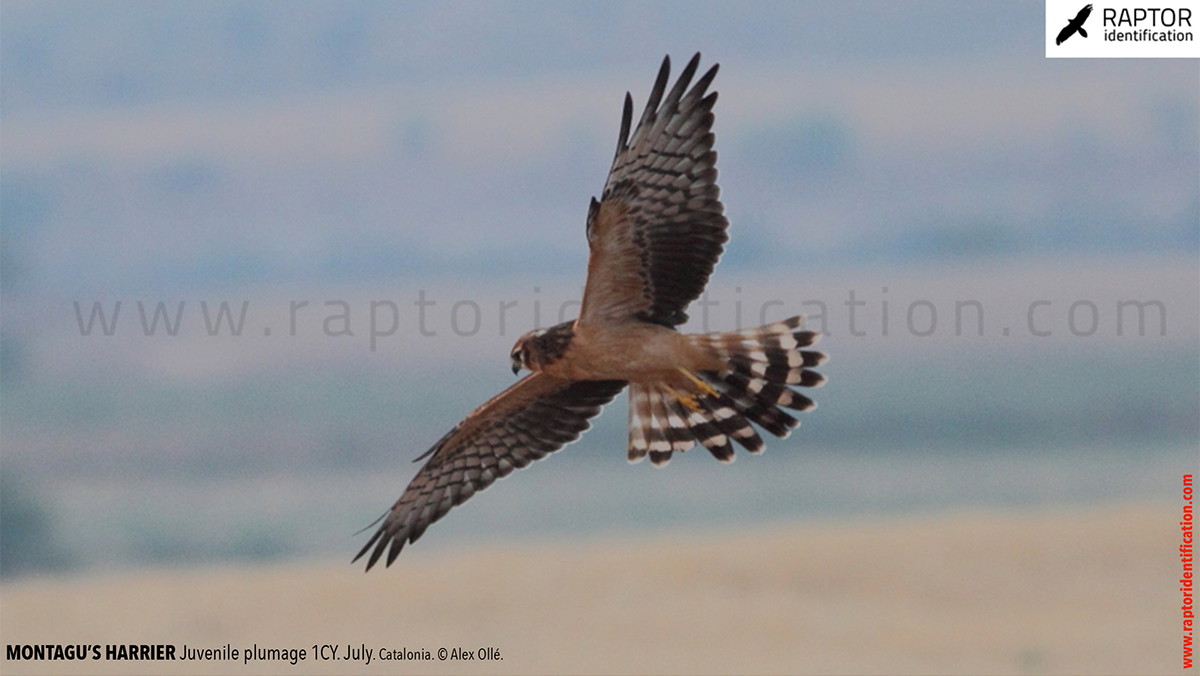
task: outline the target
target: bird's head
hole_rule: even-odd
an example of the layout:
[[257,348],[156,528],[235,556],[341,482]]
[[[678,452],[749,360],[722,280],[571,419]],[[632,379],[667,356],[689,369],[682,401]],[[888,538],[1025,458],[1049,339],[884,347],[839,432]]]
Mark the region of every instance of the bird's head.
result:
[[563,356],[574,336],[574,322],[565,322],[554,327],[533,330],[521,336],[516,342],[510,354],[511,364],[515,375],[523,368],[536,372]]
[[536,339],[546,333],[548,329],[538,329],[526,333],[517,340],[512,349],[510,356],[511,364],[514,375],[518,374],[522,368],[532,371],[536,371],[537,361],[535,357],[537,350]]

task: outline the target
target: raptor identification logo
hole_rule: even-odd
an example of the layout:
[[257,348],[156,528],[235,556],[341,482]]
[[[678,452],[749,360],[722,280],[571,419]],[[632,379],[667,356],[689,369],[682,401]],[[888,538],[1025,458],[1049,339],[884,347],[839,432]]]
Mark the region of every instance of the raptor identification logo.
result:
[[1148,0],[1087,2],[1083,0],[1046,0],[1046,58],[1200,58],[1200,1],[1170,0],[1152,3]]

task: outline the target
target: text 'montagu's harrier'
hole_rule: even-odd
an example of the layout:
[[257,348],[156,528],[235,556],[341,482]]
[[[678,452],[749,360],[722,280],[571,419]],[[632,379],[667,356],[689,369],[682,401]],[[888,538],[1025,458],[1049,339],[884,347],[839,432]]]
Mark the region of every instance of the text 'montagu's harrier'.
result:
[[355,559],[369,553],[368,571],[386,551],[389,566],[407,543],[415,542],[434,521],[496,480],[576,440],[598,413],[626,386],[630,387],[628,459],[633,463],[649,455],[653,465],[666,465],[673,452],[690,450],[698,442],[722,462],[734,460],[733,441],[755,454],[765,447],[751,422],[782,438],[800,423],[783,409],[812,410],[814,402],[788,386],[817,387],[825,378],[810,369],[825,362],[826,355],[805,349],[816,342],[820,334],[799,329],[801,316],[754,329],[718,334],[681,334],[674,328],[688,320],[684,309],[701,294],[729,236],[716,178],[712,109],[718,93],[707,91],[719,68],[715,64],[689,89],[701,55],[695,54],[668,93],[670,61],[665,57],[646,106],[630,137],[634,102],[626,95],[615,158],[600,201],[593,199],[585,223],[590,255],[579,319],[522,335],[510,353],[514,374],[524,368],[533,372],[471,413],[416,460],[429,458]]

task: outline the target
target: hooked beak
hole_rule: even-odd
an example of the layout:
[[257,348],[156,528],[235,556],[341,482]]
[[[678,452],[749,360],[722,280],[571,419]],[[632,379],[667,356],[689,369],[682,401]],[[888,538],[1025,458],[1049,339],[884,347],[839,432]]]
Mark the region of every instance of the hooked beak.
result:
[[514,362],[512,366],[512,370],[514,374],[514,375],[518,375],[521,369],[521,365],[517,362]]

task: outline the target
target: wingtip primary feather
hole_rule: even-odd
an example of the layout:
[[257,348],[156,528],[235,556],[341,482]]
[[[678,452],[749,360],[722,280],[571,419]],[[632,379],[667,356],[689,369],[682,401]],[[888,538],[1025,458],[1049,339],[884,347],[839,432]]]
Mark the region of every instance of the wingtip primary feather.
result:
[[381,528],[368,542],[354,559],[355,562],[366,553],[369,549],[373,550],[367,562],[366,567],[364,572],[369,572],[379,560],[388,542],[388,538],[383,538],[384,530]]
[[666,100],[662,107],[662,112],[664,116],[668,116],[673,113],[678,107],[693,78],[698,67],[700,55],[698,51],[680,73],[675,85],[667,96]]
[[670,72],[670,57],[666,54],[663,61],[645,108],[638,124],[639,128],[647,124],[657,113],[660,102],[669,80]]
[[[689,96],[699,96],[704,93],[711,84],[717,74],[719,68],[719,64],[713,64],[697,81],[693,86]],[[717,92],[711,92],[701,100],[708,105],[707,107],[710,111],[717,98]],[[699,53],[695,56],[698,60]]]
[[[390,567],[394,562],[404,547],[409,537],[405,534],[405,537],[393,537],[388,551],[385,567]],[[380,552],[382,552],[382,548],[380,548]]]
[[627,91],[623,107],[622,121],[620,129],[614,161],[624,150],[628,148],[628,139],[632,121],[634,103],[631,94]]

